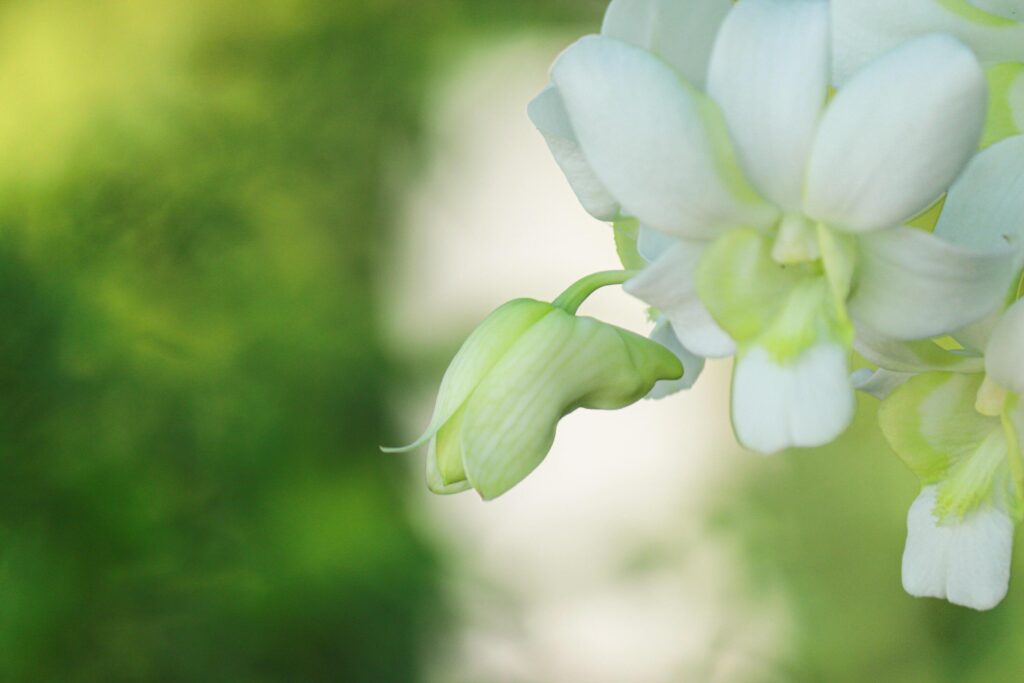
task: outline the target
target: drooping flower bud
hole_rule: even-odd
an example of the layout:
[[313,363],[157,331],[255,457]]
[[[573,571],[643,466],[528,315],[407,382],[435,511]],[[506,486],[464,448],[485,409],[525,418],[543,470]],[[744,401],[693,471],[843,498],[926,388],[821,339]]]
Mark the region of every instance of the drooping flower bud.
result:
[[659,380],[680,379],[684,367],[673,353],[651,340],[591,318],[575,316],[575,309],[591,291],[572,288],[554,304],[521,298],[499,307],[469,337],[452,362],[443,378],[431,424],[419,439],[401,452],[429,443],[427,474],[429,488],[438,494],[456,493],[474,487],[485,500],[499,497],[520,482],[542,462],[551,447],[559,419],[578,408],[621,409],[645,397]]

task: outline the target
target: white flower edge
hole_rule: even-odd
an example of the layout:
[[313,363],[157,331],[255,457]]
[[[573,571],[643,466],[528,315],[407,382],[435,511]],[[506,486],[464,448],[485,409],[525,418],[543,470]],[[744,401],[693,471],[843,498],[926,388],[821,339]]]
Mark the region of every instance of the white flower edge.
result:
[[[674,0],[613,0],[607,9],[602,28],[602,34],[648,50],[662,58],[691,83],[703,88],[713,43],[720,24],[733,5],[730,0],[689,0],[685,3]],[[620,217],[621,206],[594,172],[581,149],[557,87],[551,83],[528,106],[528,116],[544,137],[549,149],[584,209],[598,220],[609,222]]]
[[952,35],[971,47],[983,62],[1024,61],[1024,23],[1010,21],[973,6],[966,0],[939,3],[935,0],[831,0],[835,49],[833,64],[833,81],[840,86],[865,63],[911,38],[931,32],[942,32]]
[[677,380],[659,380],[645,398],[653,400],[659,400],[692,388],[704,370],[705,364],[705,358],[695,354],[685,348],[674,331],[670,322],[666,318],[661,318],[656,325],[650,336],[651,340],[662,345],[676,355],[684,367],[684,376]]
[[893,392],[914,376],[914,373],[896,372],[883,369],[874,370],[867,368],[860,368],[851,374],[851,380],[855,389],[881,400],[886,398]]
[[1024,394],[1024,300],[1020,300],[1008,309],[994,330],[986,351],[986,370],[989,376],[1002,387],[1018,394]]
[[773,454],[790,447],[817,447],[829,443],[843,432],[853,419],[856,404],[849,370],[848,351],[840,344],[818,343],[796,357],[784,362],[777,362],[766,349],[755,347],[745,352],[737,359],[733,377],[732,398],[732,416],[737,439],[746,447],[763,454]]
[[907,539],[902,564],[903,588],[913,596],[945,599],[954,604],[979,610],[990,610],[1001,602],[1008,590],[1012,552],[1014,522],[1004,511],[990,505],[969,513],[961,520],[940,522],[934,515],[937,487],[929,486],[924,488],[909,510]]
[[935,235],[951,243],[974,249],[1016,249],[1018,253],[1018,268],[1022,265],[1020,259],[1024,251],[1024,149],[1024,134],[1003,140],[989,147],[975,156],[950,190],[935,230]]

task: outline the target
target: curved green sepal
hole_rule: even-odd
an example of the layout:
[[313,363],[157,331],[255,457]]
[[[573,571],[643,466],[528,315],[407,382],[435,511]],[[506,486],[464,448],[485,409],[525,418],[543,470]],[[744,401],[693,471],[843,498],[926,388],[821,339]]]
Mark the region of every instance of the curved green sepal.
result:
[[490,372],[469,399],[460,432],[464,466],[468,480],[484,499],[495,499],[516,485],[538,466],[552,446],[558,421],[576,408],[619,409],[636,402],[648,394],[657,381],[681,378],[684,368],[676,356],[657,343],[590,318],[578,318],[556,309],[529,329]]
[[459,484],[466,481],[466,477],[462,454],[461,433],[463,418],[466,409],[460,408],[438,431],[429,444],[428,463],[432,460],[440,480],[445,487]]
[[381,448],[385,452],[391,453],[411,451],[427,443],[458,410],[483,378],[525,331],[552,310],[553,305],[529,299],[517,299],[503,305],[490,314],[466,340],[449,366],[442,380],[431,422],[421,437],[411,444],[400,448]]
[[446,482],[439,463],[439,445],[443,443],[450,446],[458,443],[457,439],[450,439],[443,436],[448,429],[448,424],[439,431],[437,438],[430,440],[426,464],[426,479],[429,490],[437,495],[451,495],[470,490],[471,486],[465,478],[461,462],[461,450],[447,452],[445,458],[449,467],[455,466],[463,474]]
[[641,270],[648,264],[638,251],[639,223],[638,219],[620,219],[613,224],[614,238],[617,254],[624,268],[631,270]]

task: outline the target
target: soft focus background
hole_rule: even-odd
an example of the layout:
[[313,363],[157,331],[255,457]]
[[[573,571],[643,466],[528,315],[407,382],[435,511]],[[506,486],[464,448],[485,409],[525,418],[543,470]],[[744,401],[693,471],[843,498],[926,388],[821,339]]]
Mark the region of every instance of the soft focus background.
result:
[[[425,494],[421,455],[382,456],[376,446],[407,441],[425,424],[440,374],[462,339],[487,312],[514,295],[551,298],[579,275],[616,264],[609,231],[581,211],[524,114],[558,49],[598,26],[604,0],[2,0],[0,9],[0,682],[632,683],[802,681],[1013,681],[1024,667],[1024,576],[1001,607],[985,615],[904,596],[898,579],[906,509],[917,490],[913,479],[887,450],[874,424],[873,402],[864,399],[855,428],[833,447],[766,460],[739,451],[727,422],[728,364],[713,363],[695,391],[614,414],[575,414],[565,421],[550,459],[522,486],[493,504]],[[643,332],[643,307],[620,293],[600,293],[585,311]]]

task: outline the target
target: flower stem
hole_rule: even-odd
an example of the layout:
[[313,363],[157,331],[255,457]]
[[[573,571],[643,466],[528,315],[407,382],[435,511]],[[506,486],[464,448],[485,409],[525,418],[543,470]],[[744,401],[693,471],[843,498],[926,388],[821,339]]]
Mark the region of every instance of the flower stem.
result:
[[619,271],[605,271],[592,274],[581,279],[572,285],[554,301],[553,305],[562,309],[574,316],[579,308],[594,292],[604,287],[623,284],[638,274],[638,271],[617,270]]

